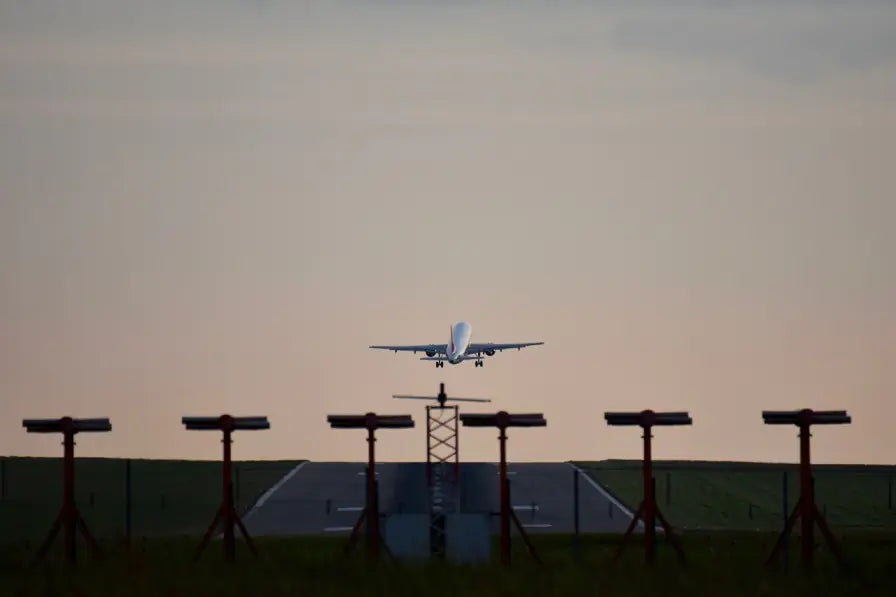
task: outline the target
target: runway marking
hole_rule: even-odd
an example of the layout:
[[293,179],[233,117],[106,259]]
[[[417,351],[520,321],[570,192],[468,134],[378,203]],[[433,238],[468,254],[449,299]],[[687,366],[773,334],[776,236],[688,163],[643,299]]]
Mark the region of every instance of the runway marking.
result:
[[[366,471],[361,471],[357,473],[357,476],[366,476]],[[381,474],[377,471],[374,472],[375,477],[380,475]]]
[[515,505],[511,507],[515,510],[522,510],[539,511],[540,509],[538,505]]
[[279,489],[285,483],[291,478],[310,461],[304,461],[294,468],[282,478],[278,482],[262,495],[245,516],[244,518],[248,518],[269,499],[271,495]]
[[[633,518],[633,513],[616,499],[611,495],[584,471],[579,467],[568,461],[568,463],[571,467],[579,472],[586,481],[618,508],[626,515],[630,518]],[[639,520],[637,525],[638,529],[643,527],[643,522]]]
[[360,511],[364,509],[364,507],[362,506],[345,506],[343,507],[339,507],[338,506],[337,511],[341,512]]
[[324,532],[342,532],[349,531],[353,530],[353,527],[349,526],[338,526],[336,527],[328,527],[324,528]]
[[553,526],[549,523],[528,523],[530,524],[523,523],[521,526],[525,528],[549,528]]

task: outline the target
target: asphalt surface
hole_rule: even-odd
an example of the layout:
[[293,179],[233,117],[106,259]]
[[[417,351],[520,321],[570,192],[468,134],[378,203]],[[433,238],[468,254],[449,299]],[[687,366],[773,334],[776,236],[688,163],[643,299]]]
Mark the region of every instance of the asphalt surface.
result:
[[[572,533],[575,529],[574,470],[570,465],[563,463],[523,463],[508,465],[508,478],[510,482],[511,505],[518,519],[528,532]],[[579,527],[581,532],[624,532],[631,520],[630,513],[614,503],[588,480],[583,472],[579,480]],[[498,465],[489,465],[492,469],[497,491]]]
[[[244,517],[244,523],[250,535],[300,535],[350,531],[360,514],[365,504],[366,463],[328,463],[306,462],[280,484],[274,486],[274,490],[263,496]],[[375,467],[382,503],[391,504],[394,499],[396,482],[401,476],[396,463],[382,463]]]
[[[247,529],[252,536],[349,533],[365,504],[365,463],[307,462],[289,474],[262,497],[244,518]],[[512,505],[519,521],[529,533],[543,532],[566,533],[574,531],[573,467],[565,463],[520,463],[508,465]],[[498,533],[499,488],[497,463],[462,463],[459,485],[445,482],[431,498],[444,504],[446,513],[492,513],[492,532]],[[423,514],[429,512],[430,491],[426,484],[426,463],[376,463],[376,468],[381,507],[383,514]],[[623,532],[631,520],[630,514],[613,501],[582,474],[579,483],[580,532]]]

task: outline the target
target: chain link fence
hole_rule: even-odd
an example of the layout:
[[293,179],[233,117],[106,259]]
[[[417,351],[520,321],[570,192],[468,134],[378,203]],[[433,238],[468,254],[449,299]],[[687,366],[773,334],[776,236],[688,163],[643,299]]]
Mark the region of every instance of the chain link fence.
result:
[[[653,462],[657,503],[673,526],[686,530],[748,530],[771,531],[780,530],[786,517],[794,508],[800,495],[798,465],[735,463],[675,463]],[[815,481],[815,502],[831,526],[838,529],[896,529],[896,467],[869,466],[815,465],[813,469]],[[582,463],[583,469],[618,499],[634,510],[641,500],[643,493],[640,461],[609,461],[597,463]]]
[[[75,462],[75,500],[91,532],[99,539],[137,538],[170,535],[201,535],[210,523],[222,499],[221,462],[77,458]],[[655,461],[656,501],[672,525],[683,530],[745,530],[778,531],[800,495],[797,465]],[[815,465],[815,502],[834,530],[896,530],[896,467]],[[0,457],[0,544],[21,541],[36,542],[44,537],[58,514],[62,501],[62,460],[58,458],[28,458]],[[245,514],[262,494],[302,461],[243,461],[233,463],[234,497],[238,511]],[[640,461],[604,461],[577,464],[619,501],[634,511],[643,496]],[[363,505],[363,491],[355,495],[290,496],[290,508],[317,513],[318,532],[352,525]],[[399,513],[417,511],[408,504],[397,503],[389,507]],[[532,519],[540,511],[538,503],[519,515]],[[286,507],[281,496],[271,496],[271,506]],[[607,517],[615,517],[611,507]]]
[[[170,535],[196,535],[206,530],[222,500],[222,463],[213,461],[181,461],[122,459],[76,458],[75,463],[75,502],[91,532],[99,539],[116,539]],[[0,543],[40,540],[48,532],[62,505],[62,459],[2,457],[0,461]],[[233,463],[234,500],[239,512],[245,513],[265,491],[302,461],[242,461]]]

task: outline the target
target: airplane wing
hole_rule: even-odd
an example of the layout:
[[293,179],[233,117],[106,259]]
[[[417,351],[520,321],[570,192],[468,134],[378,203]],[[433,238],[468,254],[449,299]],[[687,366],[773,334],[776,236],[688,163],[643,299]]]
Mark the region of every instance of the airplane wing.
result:
[[371,346],[368,348],[391,350],[396,352],[399,351],[426,352],[428,351],[437,354],[447,354],[447,344],[427,344],[425,345],[412,345],[390,346],[383,346],[377,345]]
[[544,342],[528,342],[524,343],[471,343],[466,350],[466,354],[471,354],[488,351],[501,351],[514,348],[519,349],[524,347],[544,344]]

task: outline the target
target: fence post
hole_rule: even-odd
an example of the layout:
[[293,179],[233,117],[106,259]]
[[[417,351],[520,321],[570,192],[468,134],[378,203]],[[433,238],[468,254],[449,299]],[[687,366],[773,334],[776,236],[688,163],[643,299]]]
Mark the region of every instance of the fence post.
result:
[[132,497],[131,474],[131,459],[127,458],[125,464],[125,531],[126,543],[130,546],[132,535]]
[[[892,510],[893,506],[893,502],[892,479],[892,475],[888,475],[888,508]],[[4,483],[5,481],[5,474],[4,476]]]
[[574,545],[577,562],[581,563],[580,521],[579,498],[579,469],[573,468],[574,516]]
[[369,465],[365,469],[365,487],[364,504],[366,516],[364,521],[365,527],[365,537],[367,541],[368,555],[370,555],[370,540],[372,536],[373,528],[373,521],[375,514],[373,510],[374,504],[370,489],[370,469]]
[[671,476],[670,471],[666,471],[666,504],[668,507],[671,503]]
[[[507,510],[509,519],[512,512],[512,505],[513,503],[511,495],[511,482],[508,477],[506,480],[506,505],[504,506]],[[509,565],[511,561],[511,549],[512,543],[510,531],[512,528],[512,521],[508,520],[507,525],[508,525],[507,538],[507,549],[508,551],[507,555],[508,559],[507,564]]]
[[234,463],[235,483],[235,503],[239,503],[240,495],[240,467],[238,463]]
[[788,565],[789,555],[789,533],[786,532],[789,513],[788,498],[788,480],[787,473],[785,470],[782,474],[782,525],[785,531],[783,538],[783,560],[784,568],[786,569]]
[[0,460],[0,500],[4,500],[6,498],[7,478],[6,462],[7,458],[3,456]]

